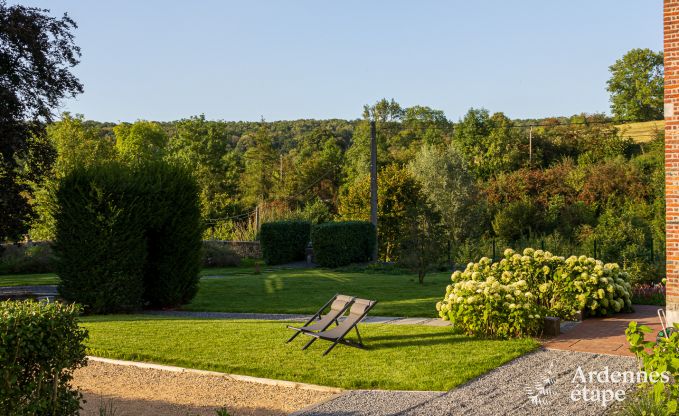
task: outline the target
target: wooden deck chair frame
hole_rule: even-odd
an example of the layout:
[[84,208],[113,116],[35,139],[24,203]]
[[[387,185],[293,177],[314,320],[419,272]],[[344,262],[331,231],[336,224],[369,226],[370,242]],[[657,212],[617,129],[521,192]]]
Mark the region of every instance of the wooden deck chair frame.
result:
[[[337,344],[340,344],[361,349],[365,347],[362,341],[357,325],[367,316],[370,311],[377,303],[377,301],[368,300],[356,298],[353,303],[352,308],[357,305],[361,304],[363,302],[367,302],[365,308],[359,315],[352,319],[351,311],[349,316],[337,327],[330,331],[323,331],[315,333],[311,332],[304,332],[304,334],[313,338],[301,349],[306,350],[312,343],[318,339],[326,340],[332,343],[328,349],[323,353],[323,356],[327,355]],[[353,328],[356,332],[358,339],[357,343],[344,338]],[[341,327],[341,325],[345,325],[346,327],[342,329],[340,333],[335,336],[329,336],[328,334]]]
[[[288,343],[295,339],[300,333],[305,333],[315,331],[324,331],[334,323],[339,324],[338,320],[352,304],[355,298],[354,297],[338,294],[336,294],[325,304],[308,320],[300,327],[289,325],[286,327],[295,331],[297,331],[285,342]],[[342,308],[334,310],[332,308],[327,315],[322,316],[322,312],[341,297],[347,298],[346,304]],[[312,326],[315,328],[306,328]],[[320,319],[317,322],[316,319]]]

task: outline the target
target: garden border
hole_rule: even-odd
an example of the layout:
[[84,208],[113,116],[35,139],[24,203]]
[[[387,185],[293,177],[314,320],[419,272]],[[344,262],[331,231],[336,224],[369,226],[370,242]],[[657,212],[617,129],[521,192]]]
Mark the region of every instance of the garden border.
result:
[[346,392],[344,389],[283,380],[279,380],[240,375],[211,371],[164,365],[142,362],[112,359],[87,355],[87,360],[117,365],[130,366],[145,369],[153,369],[172,372],[188,373],[224,377],[232,380],[260,384],[291,388],[334,393],[339,394]]

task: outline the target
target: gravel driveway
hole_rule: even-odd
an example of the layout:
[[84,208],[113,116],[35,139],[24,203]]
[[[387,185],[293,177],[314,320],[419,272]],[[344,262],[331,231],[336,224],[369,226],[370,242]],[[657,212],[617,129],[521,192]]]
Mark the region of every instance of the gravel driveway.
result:
[[[636,371],[636,362],[632,358],[567,351],[541,350],[519,358],[464,385],[445,393],[419,392],[353,391],[295,415],[300,416],[384,416],[388,415],[419,416],[458,415],[537,415],[562,416],[597,415],[605,414],[610,406],[605,407],[599,402],[572,401],[571,397],[572,391],[582,392],[582,384],[573,381],[579,366],[588,380],[588,372],[603,373],[608,366],[609,374],[615,371]],[[585,386],[588,390],[591,398],[592,390],[605,391],[629,390],[634,384],[601,382],[595,379],[592,383],[587,382]]]
[[72,384],[84,392],[83,416],[99,415],[99,405],[112,403],[116,411],[115,416],[185,416],[206,415],[215,416],[215,410],[225,406],[231,416],[249,415],[262,416],[284,415],[336,395],[331,392],[267,385],[234,380],[224,377],[186,372],[175,372],[98,362],[90,360],[87,366],[76,371]]

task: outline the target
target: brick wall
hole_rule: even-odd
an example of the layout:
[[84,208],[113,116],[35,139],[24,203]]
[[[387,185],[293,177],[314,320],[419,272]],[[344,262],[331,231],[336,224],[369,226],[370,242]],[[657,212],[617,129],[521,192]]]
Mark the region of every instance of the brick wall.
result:
[[664,0],[664,51],[665,85],[664,99],[665,105],[665,136],[666,204],[667,296],[667,310],[669,322],[679,322],[679,0]]

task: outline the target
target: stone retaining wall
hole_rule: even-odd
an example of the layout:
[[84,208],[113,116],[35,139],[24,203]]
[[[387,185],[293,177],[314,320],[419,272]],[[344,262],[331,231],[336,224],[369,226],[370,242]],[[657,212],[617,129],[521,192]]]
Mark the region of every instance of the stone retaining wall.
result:
[[210,240],[211,243],[222,245],[226,247],[231,250],[237,254],[242,258],[262,258],[260,243],[259,241],[242,241],[220,240]]

